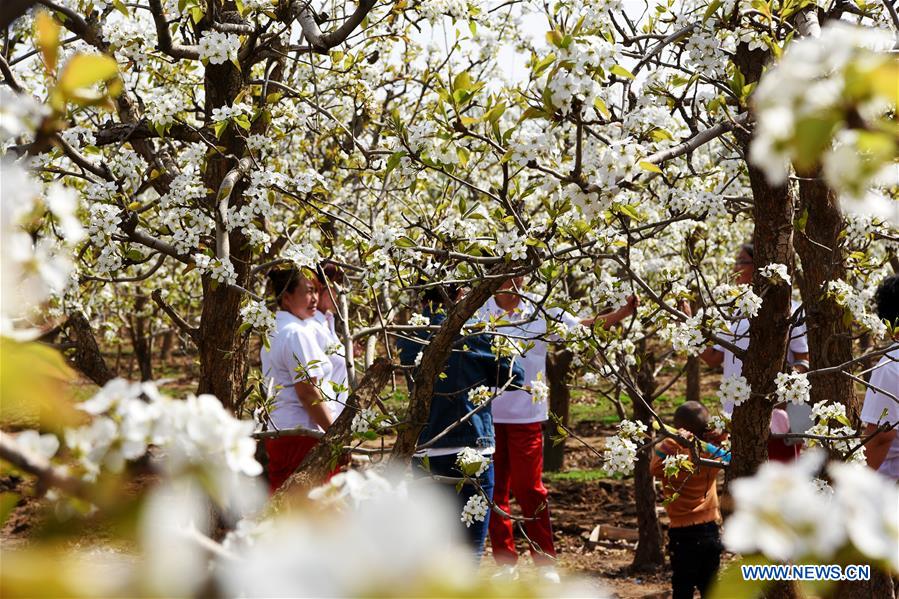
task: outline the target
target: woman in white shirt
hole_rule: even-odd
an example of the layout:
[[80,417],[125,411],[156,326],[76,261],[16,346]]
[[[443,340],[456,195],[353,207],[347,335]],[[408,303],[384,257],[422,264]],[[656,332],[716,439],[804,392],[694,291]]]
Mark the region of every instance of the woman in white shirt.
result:
[[347,379],[347,365],[344,346],[335,329],[335,317],[336,307],[334,303],[335,292],[334,285],[342,283],[342,274],[338,267],[332,263],[326,263],[318,269],[317,275],[319,286],[319,293],[317,305],[313,318],[319,326],[319,344],[325,354],[329,358],[331,366],[331,375],[325,379],[322,389],[330,401],[329,406],[335,419],[340,415],[345,407],[348,394]]
[[[331,363],[319,344],[318,325],[314,319],[318,296],[318,287],[314,276],[307,276],[294,269],[269,272],[269,276],[279,308],[275,316],[276,326],[269,339],[269,348],[261,351],[262,371],[267,388],[272,388],[276,395],[270,417],[272,426],[277,430],[282,430],[302,427],[320,431],[326,430],[335,419],[319,388],[331,375]],[[318,440],[308,436],[286,436],[266,440],[265,445],[269,460],[268,475],[271,491],[275,491],[296,469]]]

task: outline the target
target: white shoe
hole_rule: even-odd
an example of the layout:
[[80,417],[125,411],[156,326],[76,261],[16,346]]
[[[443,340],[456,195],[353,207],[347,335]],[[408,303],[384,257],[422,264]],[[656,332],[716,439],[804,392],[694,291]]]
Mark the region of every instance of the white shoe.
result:
[[511,581],[518,580],[519,576],[517,565],[505,564],[498,566],[497,571],[493,574],[492,578],[496,580]]
[[561,583],[560,575],[554,566],[542,566],[537,569],[538,577],[541,581],[557,584]]

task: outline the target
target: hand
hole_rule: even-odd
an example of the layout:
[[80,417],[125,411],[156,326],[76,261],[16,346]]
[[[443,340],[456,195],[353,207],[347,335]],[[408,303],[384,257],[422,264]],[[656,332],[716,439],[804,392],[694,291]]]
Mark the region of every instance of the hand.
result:
[[677,306],[680,311],[684,313],[688,317],[692,317],[692,310],[690,305],[687,300],[682,299],[678,302]]

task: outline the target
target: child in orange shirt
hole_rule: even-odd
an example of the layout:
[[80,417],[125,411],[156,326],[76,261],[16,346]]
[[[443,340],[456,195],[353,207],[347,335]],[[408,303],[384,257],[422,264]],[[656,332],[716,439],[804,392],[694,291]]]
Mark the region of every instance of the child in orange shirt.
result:
[[[719,504],[716,486],[718,468],[693,463],[689,448],[669,436],[655,447],[651,462],[651,469],[654,476],[662,481],[662,492],[666,499],[665,507],[670,520],[668,547],[672,570],[673,599],[692,599],[695,588],[699,590],[701,596],[705,597],[719,568],[722,546],[717,522],[720,518]],[[680,436],[691,441],[695,437],[700,439],[700,457],[730,461],[723,451],[705,440],[711,435],[708,429],[709,411],[699,402],[687,401],[676,409],[674,416],[674,424]],[[675,475],[674,462],[682,463]]]

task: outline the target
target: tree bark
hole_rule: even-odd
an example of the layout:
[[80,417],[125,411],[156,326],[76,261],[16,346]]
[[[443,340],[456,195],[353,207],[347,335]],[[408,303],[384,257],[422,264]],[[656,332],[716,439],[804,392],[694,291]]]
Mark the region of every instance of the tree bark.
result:
[[[799,183],[800,214],[807,220],[796,236],[796,249],[802,263],[802,275],[798,280],[806,316],[811,370],[825,368],[848,362],[852,357],[852,342],[849,329],[843,319],[843,309],[825,295],[824,288],[829,281],[843,278],[846,273],[839,236],[843,226],[843,218],[838,199],[816,172],[805,174]],[[852,380],[839,372],[810,376],[812,404],[824,401],[842,403],[845,407],[849,418],[856,426],[860,408]]]
[[[247,373],[247,337],[239,334],[241,320],[239,312],[243,297],[241,292],[227,285],[216,284],[208,275],[204,275],[202,307],[198,338],[200,369],[198,393],[212,393],[230,410],[236,412],[240,404]],[[210,213],[215,214],[217,193],[225,177],[236,165],[235,157],[244,156],[245,144],[232,130],[237,126],[232,124],[217,142],[228,150],[211,154],[207,161],[203,176],[204,185],[210,192],[205,200]],[[231,62],[218,65],[208,64],[205,73],[205,113],[210,115],[214,108],[231,105],[243,86],[241,74]],[[250,280],[249,265],[253,257],[245,237],[238,228],[227,235],[231,250],[228,257],[237,275],[237,285],[246,288]],[[230,197],[230,205],[239,206],[244,186],[238,181]]]
[[[549,410],[567,426],[569,422],[570,392],[567,382],[567,377],[573,357],[571,352],[562,350],[548,352],[546,364],[547,381],[549,388]],[[564,465],[565,443],[554,444],[552,438],[555,428],[550,420],[544,432],[544,471],[560,471]]]
[[[753,280],[753,290],[764,299],[757,316],[750,320],[748,348],[743,363],[742,373],[752,390],[752,397],[734,410],[732,427],[733,433],[732,440],[733,460],[728,470],[728,480],[752,475],[768,456],[767,447],[771,414],[774,404],[770,398],[775,390],[774,379],[781,370],[786,356],[790,323],[791,286],[785,284],[769,285],[757,272],[767,264],[778,263],[791,267],[793,260],[793,194],[787,185],[770,186],[763,172],[747,162],[753,197],[754,234],[754,260],[757,270]],[[749,136],[742,132],[737,135],[744,152],[748,154]]]
[[139,292],[135,299],[134,312],[129,318],[130,324],[130,334],[132,341],[132,346],[139,369],[142,382],[153,380],[152,361],[152,335],[149,329],[149,318],[144,312],[149,298]]
[[[650,451],[641,451],[635,464],[634,481],[635,504],[637,517],[639,538],[631,567],[631,571],[652,571],[664,565],[664,554],[662,548],[662,536],[656,509],[656,497],[653,476],[650,469],[651,455]],[[650,434],[650,440],[653,436],[651,402],[657,386],[654,374],[655,362],[654,356],[645,350],[645,342],[641,342],[640,351],[643,357],[636,378],[637,387],[644,400],[633,398],[633,418],[645,424]]]
[[700,360],[697,356],[692,356],[687,359],[686,370],[686,390],[685,395],[686,401],[692,401],[701,402],[701,379]]
[[115,371],[109,368],[100,350],[92,331],[91,325],[83,313],[77,312],[69,316],[65,326],[67,337],[73,341],[76,345],[74,353],[70,356],[69,361],[72,365],[98,385],[102,386],[116,376]]

